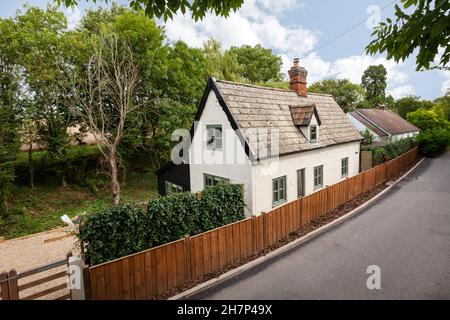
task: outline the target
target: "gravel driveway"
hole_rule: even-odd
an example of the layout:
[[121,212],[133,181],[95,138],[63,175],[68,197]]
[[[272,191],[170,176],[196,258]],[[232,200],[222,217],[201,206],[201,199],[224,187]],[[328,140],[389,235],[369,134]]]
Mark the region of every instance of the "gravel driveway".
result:
[[[21,272],[54,262],[65,258],[68,252],[71,252],[77,256],[79,251],[76,247],[76,238],[69,234],[68,228],[61,228],[17,239],[8,240],[0,244],[0,272],[7,271],[14,269]],[[39,292],[47,288],[53,287],[66,281],[66,278],[62,278],[26,290],[21,293],[21,297],[27,296],[34,293]],[[61,267],[44,272],[28,277],[24,280],[19,280],[19,285],[62,271],[67,267],[62,266]],[[50,299],[54,297],[62,295],[64,290],[65,294],[69,290],[65,289],[41,298],[46,299]],[[70,235],[58,240],[58,237]]]

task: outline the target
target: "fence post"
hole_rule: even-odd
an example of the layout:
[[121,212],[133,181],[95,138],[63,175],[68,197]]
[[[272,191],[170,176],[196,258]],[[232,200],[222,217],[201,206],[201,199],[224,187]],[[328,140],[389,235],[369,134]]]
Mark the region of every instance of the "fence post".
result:
[[83,278],[83,284],[84,288],[85,300],[92,300],[92,290],[91,283],[90,270],[89,266],[84,266],[82,270]]
[[269,238],[268,231],[268,221],[267,214],[266,212],[262,212],[263,220],[263,243],[264,249],[268,248],[268,242]]
[[8,277],[8,276],[7,272],[2,272],[0,275],[0,287],[2,300],[10,300],[9,288],[7,279]]
[[327,212],[331,211],[330,208],[331,208],[330,199],[331,198],[330,195],[330,190],[329,185],[326,185],[325,190],[326,190],[325,195],[326,193],[326,208],[325,212],[321,213],[321,215],[319,216],[321,216]]
[[84,278],[85,276],[85,266],[81,258],[77,256],[73,256],[70,251],[67,255],[68,270],[69,282],[70,295],[72,300],[86,300],[87,290],[90,290],[90,287],[86,289],[86,282]]
[[15,269],[11,269],[9,273],[8,278],[9,294],[10,300],[19,300],[19,296],[17,272]]
[[252,225],[253,239],[252,238],[253,244],[252,249],[252,253],[254,256],[257,252],[257,233],[256,216],[254,215],[251,216]]
[[188,282],[191,281],[192,276],[191,273],[191,263],[190,236],[186,236],[184,239],[184,245],[185,263],[185,268],[187,276],[186,279]]

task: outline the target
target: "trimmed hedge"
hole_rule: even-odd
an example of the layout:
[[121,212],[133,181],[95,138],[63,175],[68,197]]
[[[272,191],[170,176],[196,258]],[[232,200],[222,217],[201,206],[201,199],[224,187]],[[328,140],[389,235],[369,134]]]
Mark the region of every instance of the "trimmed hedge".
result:
[[400,140],[392,142],[386,145],[382,146],[372,146],[370,145],[361,147],[363,151],[373,151],[373,158],[374,166],[385,162],[395,158],[402,154],[407,152],[415,147],[417,143],[415,138],[405,138]]
[[85,245],[85,259],[88,264],[95,265],[157,246],[166,243],[180,239],[188,235],[195,235],[245,218],[244,213],[245,204],[243,196],[242,186],[230,184],[220,184],[213,187],[208,187],[201,193],[194,194],[187,192],[174,194],[149,201],[147,209],[138,205],[123,205],[84,216],[80,224],[79,241]]

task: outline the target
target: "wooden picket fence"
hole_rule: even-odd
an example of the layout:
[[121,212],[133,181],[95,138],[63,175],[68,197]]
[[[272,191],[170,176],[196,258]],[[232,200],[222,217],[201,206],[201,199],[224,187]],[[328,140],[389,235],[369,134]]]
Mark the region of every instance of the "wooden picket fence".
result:
[[66,258],[58,261],[22,272],[18,272],[14,269],[0,274],[0,300],[35,300],[39,299],[54,300],[71,300],[71,293],[68,287],[68,259],[73,255],[69,253]]
[[91,299],[152,299],[165,294],[194,280],[200,280],[205,276],[241,261],[255,256],[313,220],[330,211],[360,194],[397,175],[418,158],[418,148],[414,149],[392,160],[307,196],[293,201],[277,208],[270,212],[255,216],[200,234],[186,238],[89,268],[89,286]]

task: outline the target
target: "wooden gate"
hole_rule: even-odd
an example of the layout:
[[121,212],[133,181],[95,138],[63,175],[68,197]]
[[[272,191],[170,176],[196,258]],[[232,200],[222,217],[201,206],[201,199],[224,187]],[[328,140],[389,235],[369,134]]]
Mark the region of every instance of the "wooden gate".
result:
[[71,294],[68,285],[68,259],[73,254],[69,253],[66,258],[47,265],[42,266],[22,272],[18,272],[14,269],[0,274],[0,300],[35,300],[39,299],[54,300],[71,300]]

